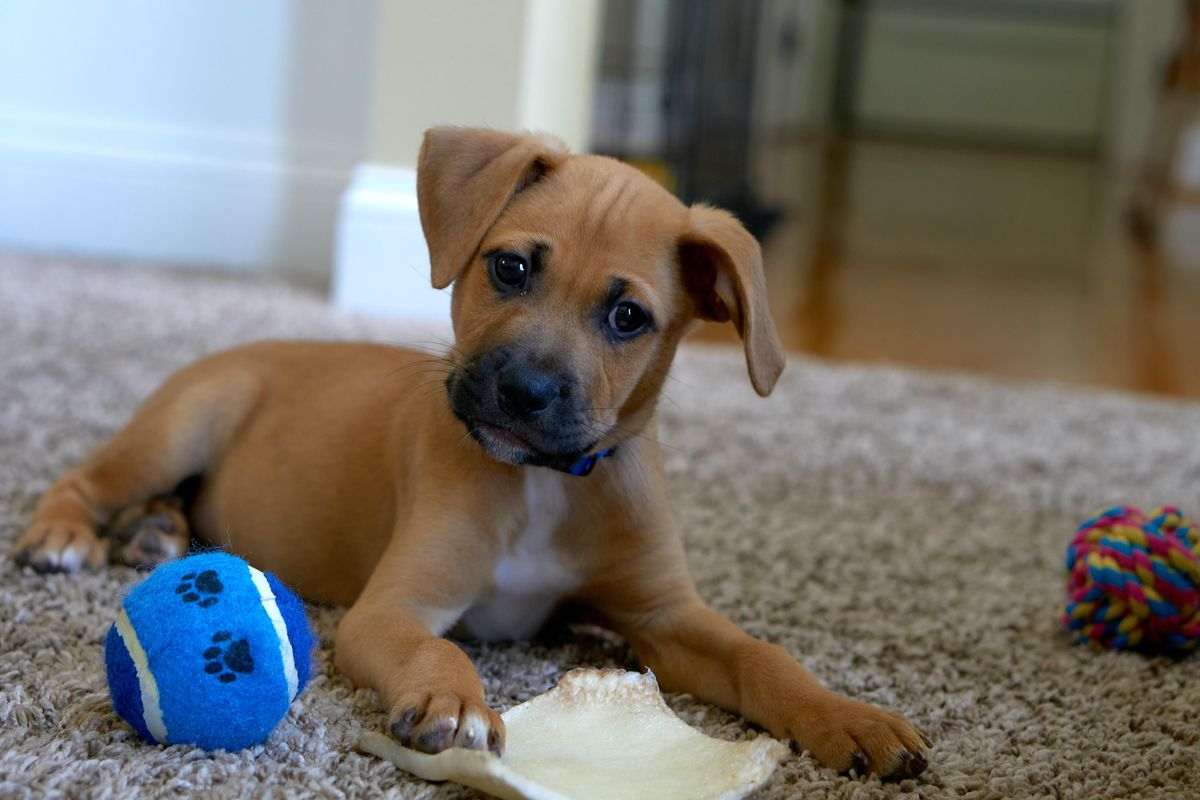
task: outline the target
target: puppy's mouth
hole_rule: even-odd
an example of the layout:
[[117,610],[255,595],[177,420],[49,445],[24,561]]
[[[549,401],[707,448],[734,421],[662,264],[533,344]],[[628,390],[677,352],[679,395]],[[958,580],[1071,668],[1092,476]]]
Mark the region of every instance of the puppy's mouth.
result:
[[551,451],[538,447],[523,437],[512,428],[503,424],[487,422],[460,414],[456,414],[466,427],[469,434],[489,456],[501,462],[516,465],[548,466],[565,470],[584,457],[595,447],[595,443],[560,451]]
[[539,453],[538,449],[509,428],[496,424],[468,418],[463,419],[471,436],[488,452],[501,460],[513,463],[522,463],[528,458]]

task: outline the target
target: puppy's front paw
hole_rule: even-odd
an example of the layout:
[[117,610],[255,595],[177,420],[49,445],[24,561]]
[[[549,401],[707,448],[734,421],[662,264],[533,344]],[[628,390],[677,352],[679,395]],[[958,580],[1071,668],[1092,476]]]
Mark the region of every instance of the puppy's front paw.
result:
[[98,538],[90,526],[80,523],[49,520],[34,523],[13,546],[13,558],[18,564],[32,566],[37,572],[76,572],[84,568],[99,569],[107,562],[109,542]]
[[904,717],[861,702],[835,696],[799,718],[787,731],[799,748],[809,752],[825,766],[844,772],[854,770],[860,777],[874,772],[884,779],[898,780],[915,777],[928,767],[928,741]]
[[478,700],[465,698],[451,691],[414,691],[403,696],[393,707],[389,722],[389,730],[404,746],[428,753],[437,753],[452,747],[461,747],[477,750],[489,750],[497,755],[502,753],[504,741],[504,725],[498,714]]

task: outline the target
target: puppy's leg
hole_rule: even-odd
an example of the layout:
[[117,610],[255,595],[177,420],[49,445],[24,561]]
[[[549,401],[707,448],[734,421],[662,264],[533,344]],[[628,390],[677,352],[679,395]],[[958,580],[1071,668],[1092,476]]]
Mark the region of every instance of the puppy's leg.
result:
[[913,777],[928,766],[924,737],[901,716],[841,696],[826,689],[780,647],[757,640],[740,630],[735,624],[706,607],[695,592],[690,579],[677,568],[673,574],[641,569],[609,585],[598,605],[630,643],[641,663],[651,668],[665,690],[687,692],[737,712],[768,729],[777,738],[794,741],[800,749],[809,751],[823,764],[843,772],[853,768],[861,775],[870,772],[893,778]]
[[469,603],[481,580],[470,564],[473,553],[483,548],[480,543],[431,526],[409,525],[410,529],[421,532],[421,539],[399,535],[384,554],[364,590],[338,626],[336,641],[336,664],[355,684],[374,689],[387,711],[389,730],[403,745],[432,754],[453,747],[502,752],[505,728],[498,714],[486,705],[482,686],[471,661],[459,647],[437,635],[446,629]]
[[124,429],[90,455],[83,464],[58,478],[40,499],[29,527],[13,546],[14,559],[44,572],[100,568],[107,560],[109,542],[97,538],[96,529],[120,509],[147,501],[150,497],[170,491],[186,477],[203,472],[251,408],[259,390],[258,380],[247,371],[222,369],[210,362],[201,362],[173,376],[144,403]]
[[337,665],[355,684],[375,689],[389,715],[388,723],[391,733],[404,745],[430,754],[454,747],[502,752],[504,729],[500,716],[486,705],[479,677],[466,654],[451,642],[432,635],[420,617],[401,610],[385,607],[376,600],[357,603],[349,610],[339,626],[336,639]]

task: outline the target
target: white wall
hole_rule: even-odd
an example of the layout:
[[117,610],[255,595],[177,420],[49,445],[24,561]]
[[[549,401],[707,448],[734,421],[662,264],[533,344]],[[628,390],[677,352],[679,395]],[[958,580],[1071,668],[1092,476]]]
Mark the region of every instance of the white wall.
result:
[[332,287],[335,303],[353,311],[435,321],[448,319],[449,293],[432,289],[429,282],[429,261],[419,222],[415,191],[415,163],[424,131],[432,125],[451,124],[548,131],[557,134],[575,151],[587,151],[598,44],[600,0],[397,0],[381,3],[377,34],[368,156],[342,200]]
[[[0,0],[0,246],[276,272],[315,285],[328,284],[335,253],[362,253],[392,246],[388,226],[403,228],[393,260],[372,263],[382,273],[404,263],[410,276],[428,268],[411,195],[411,172],[425,127],[449,123],[552,130],[580,151],[587,146],[599,0]],[[337,241],[337,228],[357,211],[379,246]],[[373,175],[365,192],[340,202],[355,175]]]
[[438,124],[479,125],[507,129],[540,129],[560,135],[574,151],[587,150],[597,46],[600,0],[398,0],[381,4],[375,46],[378,53],[373,82],[369,156],[371,163],[414,166],[424,130]]
[[434,124],[475,124],[509,129],[516,126],[516,88],[521,68],[520,52],[526,0],[440,0],[436,2],[405,2],[385,2],[381,4],[375,43],[377,55],[373,78],[369,155],[371,162],[414,166],[424,130]]
[[601,9],[599,0],[530,0],[526,14],[521,49],[522,61],[517,100],[517,128],[546,131],[559,135],[573,151],[587,151],[589,143],[599,43],[599,22]]
[[318,281],[328,275],[338,197],[365,150],[376,0],[340,0],[336,4],[303,0],[104,0],[0,0],[0,245],[283,271]]

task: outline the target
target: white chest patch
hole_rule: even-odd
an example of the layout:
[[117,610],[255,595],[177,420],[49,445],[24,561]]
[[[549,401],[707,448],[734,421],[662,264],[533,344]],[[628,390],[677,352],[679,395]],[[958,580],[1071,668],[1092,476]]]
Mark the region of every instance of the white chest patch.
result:
[[513,539],[493,570],[491,590],[463,615],[462,622],[474,636],[486,640],[529,638],[544,624],[557,602],[580,585],[580,577],[565,565],[561,552],[555,548],[555,535],[567,514],[567,498],[562,481],[574,478],[543,468],[525,468],[524,495],[527,511],[527,524]]

